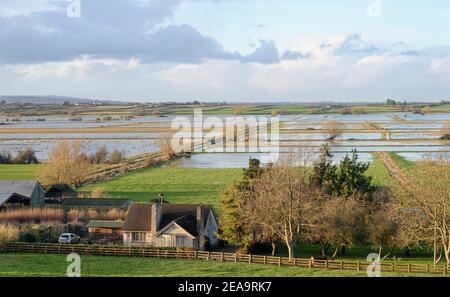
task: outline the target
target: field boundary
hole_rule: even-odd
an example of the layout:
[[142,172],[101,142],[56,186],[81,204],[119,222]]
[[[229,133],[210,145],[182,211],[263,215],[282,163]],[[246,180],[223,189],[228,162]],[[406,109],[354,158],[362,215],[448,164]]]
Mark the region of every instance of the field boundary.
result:
[[[82,255],[109,256],[148,257],[164,258],[169,259],[180,259],[199,260],[243,263],[298,267],[313,269],[346,270],[355,271],[366,271],[369,266],[374,264],[364,261],[351,261],[321,260],[301,258],[292,258],[221,252],[191,251],[160,249],[149,247],[115,246],[84,245],[80,244],[75,245],[61,244],[39,244],[17,243],[8,243],[0,252],[7,253],[33,253],[56,254],[65,254],[76,253]],[[449,271],[448,265],[441,265],[421,264],[386,262],[381,261],[380,266],[382,272],[389,272],[393,273],[397,272],[406,273],[436,274],[447,275]]]

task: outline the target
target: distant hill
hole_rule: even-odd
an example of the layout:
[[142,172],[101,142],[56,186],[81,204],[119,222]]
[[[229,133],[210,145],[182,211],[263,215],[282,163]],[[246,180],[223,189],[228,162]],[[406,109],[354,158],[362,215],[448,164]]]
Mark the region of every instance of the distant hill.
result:
[[103,100],[91,99],[71,97],[52,95],[43,96],[37,95],[36,96],[32,95],[9,95],[1,96],[0,94],[0,100],[4,100],[8,103],[12,103],[19,102],[24,103],[47,104],[61,104],[65,101],[69,101],[71,104],[80,103],[101,103],[99,102],[108,103],[112,102],[114,101]]

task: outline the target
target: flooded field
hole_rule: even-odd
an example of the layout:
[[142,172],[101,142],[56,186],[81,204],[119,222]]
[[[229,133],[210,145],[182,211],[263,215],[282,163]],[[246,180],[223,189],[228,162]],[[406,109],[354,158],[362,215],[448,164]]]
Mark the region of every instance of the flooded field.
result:
[[[362,160],[371,161],[372,153],[379,151],[396,152],[410,160],[419,160],[431,154],[450,154],[450,141],[440,140],[443,128],[450,125],[450,114],[419,115],[407,113],[381,113],[379,114],[353,115],[280,115],[280,133],[279,152],[284,153],[302,147],[318,148],[325,143],[330,143],[337,161],[353,149],[357,149]],[[29,117],[14,118],[0,117],[0,152],[8,151],[14,154],[24,147],[33,147],[39,159],[45,161],[51,148],[60,140],[80,141],[86,143],[88,151],[94,151],[102,145],[106,146],[109,151],[118,150],[129,156],[158,150],[156,143],[159,138],[170,138],[177,130],[170,130],[171,122],[176,116],[159,117],[155,116],[134,117],[130,118],[102,115],[101,117],[93,116],[84,116],[73,118],[66,116]],[[180,159],[170,165],[182,167],[245,167],[249,157],[261,158],[266,152],[274,151],[273,147],[262,146],[258,153],[249,152],[235,153],[208,153],[194,154],[189,158]],[[329,123],[338,122],[342,125],[341,130],[331,142],[330,138]],[[230,116],[214,116],[223,119]],[[192,120],[193,116],[183,116]]]

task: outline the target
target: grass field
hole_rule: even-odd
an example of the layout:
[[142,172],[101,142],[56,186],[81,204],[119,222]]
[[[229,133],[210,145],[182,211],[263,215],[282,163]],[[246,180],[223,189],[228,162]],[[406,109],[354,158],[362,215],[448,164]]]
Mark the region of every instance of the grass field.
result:
[[[208,277],[212,276],[219,277],[282,277],[307,277],[320,276],[324,277],[339,276],[357,276],[362,277],[367,276],[365,272],[300,268],[296,267],[282,267],[267,265],[239,263],[231,263],[168,259],[120,257],[81,256],[81,276],[100,277],[159,277],[163,276],[184,277]],[[21,276],[31,276],[60,277],[65,276],[68,263],[65,255],[39,254],[0,254],[0,276],[6,277]],[[397,273],[385,273],[381,276],[406,276],[409,274]]]
[[130,173],[113,180],[85,186],[79,189],[81,191],[90,191],[98,187],[105,188],[111,196],[129,198],[143,202],[157,197],[159,193],[164,193],[166,199],[174,203],[208,203],[217,206],[218,202],[218,193],[226,188],[228,184],[234,180],[239,179],[242,173],[242,169],[208,169],[186,168],[159,167],[157,168],[152,168]]
[[[84,186],[78,189],[80,191],[91,191],[96,188],[105,188],[113,198],[129,198],[137,201],[144,202],[157,197],[159,193],[164,193],[167,200],[176,203],[208,203],[218,206],[218,194],[223,190],[233,181],[241,178],[242,169],[212,169],[190,168],[158,167],[156,168],[150,168],[127,174],[109,181],[92,184]],[[15,179],[19,180],[34,179],[38,179],[40,170],[43,165],[0,165],[0,179]],[[368,171],[369,175],[373,176],[373,180],[376,185],[383,185],[392,186],[394,182],[386,169],[378,159],[375,157]]]
[[0,180],[34,180],[38,179],[40,173],[40,169],[41,169],[43,165],[0,165]]

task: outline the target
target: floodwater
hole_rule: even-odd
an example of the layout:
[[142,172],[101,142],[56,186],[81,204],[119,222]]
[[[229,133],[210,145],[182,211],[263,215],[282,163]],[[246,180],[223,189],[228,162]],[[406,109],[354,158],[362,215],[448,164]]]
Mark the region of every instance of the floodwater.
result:
[[[378,114],[352,115],[285,115],[279,116],[281,127],[279,148],[272,145],[255,149],[256,153],[244,150],[240,153],[208,153],[194,154],[189,158],[184,158],[172,163],[171,166],[206,168],[205,167],[230,168],[245,167],[250,157],[263,158],[271,151],[287,152],[305,146],[317,149],[326,142],[330,145],[337,161],[353,149],[357,149],[360,157],[363,161],[371,161],[373,152],[381,151],[396,152],[408,159],[417,161],[431,154],[443,153],[450,154],[450,142],[438,140],[442,135],[442,128],[450,125],[450,114],[442,114],[420,115],[404,113],[380,113]],[[46,160],[50,151],[59,140],[81,141],[86,143],[88,152],[97,150],[101,145],[105,145],[109,151],[118,150],[128,156],[157,151],[156,140],[163,138],[170,138],[176,131],[168,132],[173,119],[177,117],[192,121],[193,116],[174,116],[162,117],[152,116],[136,117],[129,119],[112,115],[112,121],[97,120],[103,116],[82,116],[80,121],[73,121],[69,116],[21,117],[19,122],[11,117],[0,117],[0,153],[8,151],[15,155],[21,148],[32,147],[40,160]],[[336,137],[335,141],[328,141],[327,122],[341,122],[346,130]],[[31,129],[44,129],[32,132],[21,133],[21,129]],[[137,128],[152,128],[151,132],[140,132]],[[212,116],[223,121],[231,116]],[[198,123],[191,122],[193,127],[198,127]],[[102,128],[102,133],[98,133],[97,128]],[[209,116],[203,114],[203,121]],[[82,134],[79,130],[70,130],[83,128]],[[188,136],[179,132],[178,136]],[[197,132],[195,138],[202,137]],[[260,116],[251,116],[257,119]]]

